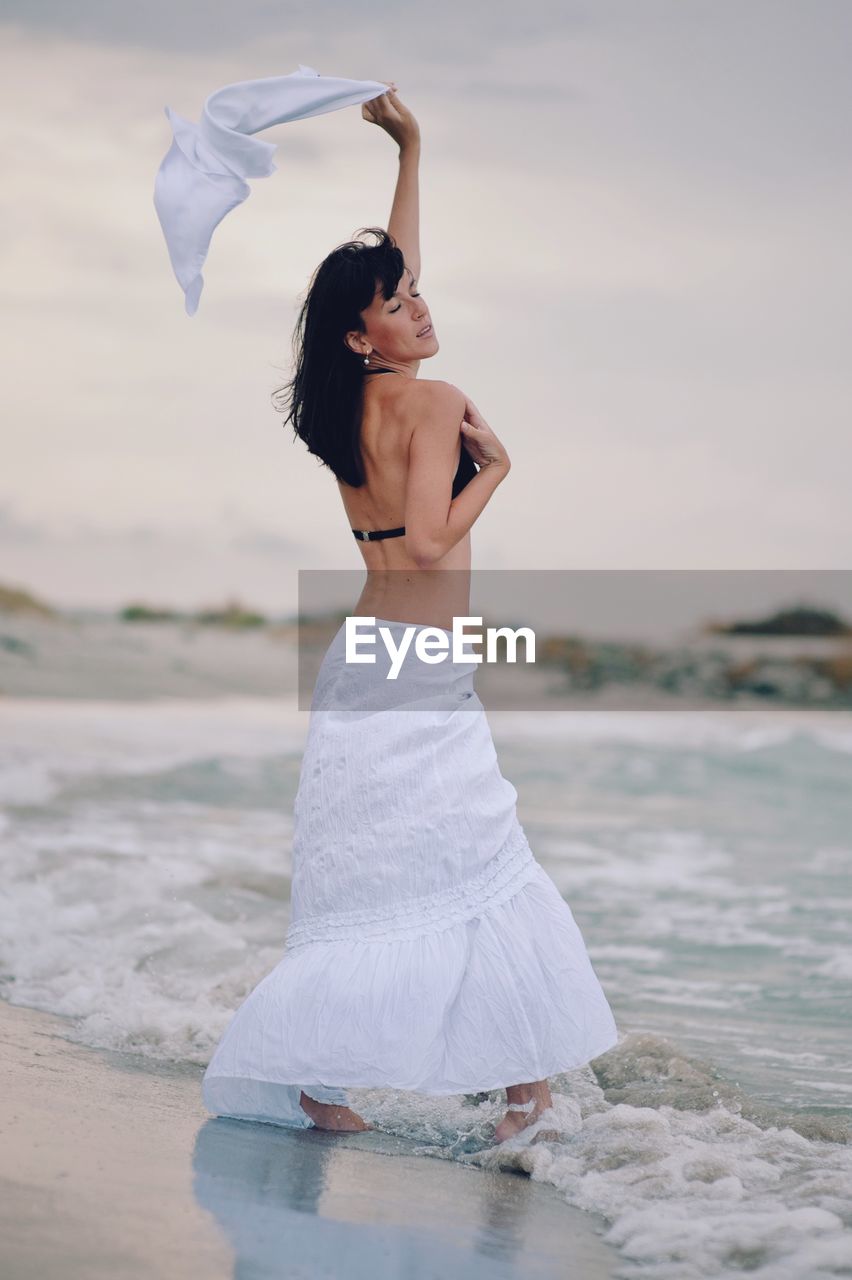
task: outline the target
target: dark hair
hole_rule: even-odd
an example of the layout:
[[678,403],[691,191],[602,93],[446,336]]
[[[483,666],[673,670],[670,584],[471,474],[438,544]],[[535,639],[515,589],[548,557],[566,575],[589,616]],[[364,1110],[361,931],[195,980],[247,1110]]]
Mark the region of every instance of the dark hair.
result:
[[376,236],[377,244],[366,244],[356,238],[336,247],[320,264],[312,276],[293,334],[295,373],[291,380],[272,393],[277,411],[286,411],[285,423],[292,422],[296,436],[344,482],[359,488],[366,479],[359,438],[363,405],[363,358],[345,344],[344,335],[351,330],[366,331],[360,314],[371,305],[379,284],[386,300],[392,297],[406,268],[403,254],[391,235],[380,227],[367,227],[355,233]]

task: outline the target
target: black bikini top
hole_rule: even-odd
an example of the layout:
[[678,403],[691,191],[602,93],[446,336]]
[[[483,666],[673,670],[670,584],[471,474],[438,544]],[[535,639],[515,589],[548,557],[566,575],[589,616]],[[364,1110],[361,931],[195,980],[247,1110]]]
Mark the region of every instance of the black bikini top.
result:
[[[462,445],[459,462],[452,485],[452,498],[456,497],[477,473],[477,469],[467,449]],[[373,531],[351,529],[357,540],[367,541],[405,535],[405,526],[392,529]],[[398,371],[384,368],[377,368],[368,372],[393,373]]]

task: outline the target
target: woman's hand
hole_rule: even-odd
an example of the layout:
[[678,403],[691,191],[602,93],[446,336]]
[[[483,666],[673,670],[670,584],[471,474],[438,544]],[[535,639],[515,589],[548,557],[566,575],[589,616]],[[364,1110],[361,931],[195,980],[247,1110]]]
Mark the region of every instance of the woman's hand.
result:
[[511,464],[506,450],[491,428],[467,396],[463,420],[460,426],[463,444],[477,465],[481,467],[494,466],[509,471]]
[[413,114],[402,102],[396,92],[395,84],[391,81],[391,85],[386,93],[361,104],[361,111],[363,119],[384,129],[397,143],[401,149],[419,143],[420,139],[419,125]]

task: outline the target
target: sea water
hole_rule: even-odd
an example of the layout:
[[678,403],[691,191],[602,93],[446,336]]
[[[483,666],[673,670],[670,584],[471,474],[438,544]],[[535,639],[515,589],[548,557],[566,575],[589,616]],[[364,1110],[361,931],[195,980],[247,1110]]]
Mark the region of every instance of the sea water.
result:
[[[535,854],[571,905],[619,1027],[620,1044],[593,1065],[552,1080],[559,1142],[493,1148],[483,1138],[502,1111],[500,1094],[436,1099],[379,1090],[353,1091],[358,1109],[381,1128],[421,1141],[425,1153],[484,1165],[514,1160],[535,1178],[555,1184],[570,1203],[603,1215],[620,1258],[618,1276],[673,1280],[750,1275],[776,1280],[852,1275],[852,1001],[852,718],[844,713],[716,711],[493,713],[490,718],[502,771],[519,789],[519,814]],[[11,698],[2,703],[0,993],[10,1001],[69,1016],[69,1036],[82,1042],[204,1065],[236,1006],[281,956],[288,915],[292,809],[308,718],[280,699],[237,698],[127,702]]]

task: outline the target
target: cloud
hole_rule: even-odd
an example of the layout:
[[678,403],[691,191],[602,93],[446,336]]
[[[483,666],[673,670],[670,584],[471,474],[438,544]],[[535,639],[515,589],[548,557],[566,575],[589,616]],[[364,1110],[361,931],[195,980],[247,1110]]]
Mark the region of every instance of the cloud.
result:
[[4,549],[1,583],[27,585],[62,606],[83,605],[109,608],[140,598],[183,607],[232,594],[270,609],[288,608],[296,598],[297,570],[317,562],[311,545],[278,528],[259,525],[246,513],[225,507],[216,523],[208,526],[142,522],[113,525],[84,519],[38,522],[17,516],[12,500],[0,500],[0,541]]
[[[571,0],[540,0],[535,6],[495,3],[491,0],[467,0],[463,6],[448,0],[431,0],[428,6],[399,5],[395,0],[371,0],[357,7],[345,0],[289,0],[286,9],[263,0],[243,0],[238,6],[226,0],[150,0],[143,6],[114,4],[114,0],[78,0],[70,7],[61,0],[6,0],[7,18],[34,31],[112,46],[123,45],[145,49],[202,53],[231,50],[252,42],[268,50],[277,41],[299,45],[297,61],[315,65],[302,54],[328,43],[330,34],[351,46],[359,38],[366,48],[408,51],[415,40],[419,58],[438,58],[441,62],[484,59],[493,44],[515,45],[539,34],[543,25],[555,32],[585,27],[590,21],[591,6]],[[351,78],[377,78],[355,71]]]
[[6,548],[21,546],[43,546],[50,541],[50,536],[46,528],[38,523],[17,517],[14,513],[9,502],[0,502],[0,544]]

